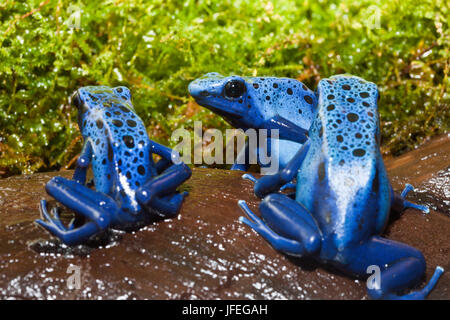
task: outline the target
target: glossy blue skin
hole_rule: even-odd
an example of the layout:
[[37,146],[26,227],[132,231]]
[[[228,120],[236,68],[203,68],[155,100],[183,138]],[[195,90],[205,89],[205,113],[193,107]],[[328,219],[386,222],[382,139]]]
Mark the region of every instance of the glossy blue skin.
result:
[[[410,246],[381,237],[391,209],[402,210],[406,207],[414,207],[428,212],[428,208],[410,203],[403,199],[412,188],[409,184],[401,196],[395,195],[388,180],[379,147],[380,136],[377,104],[378,92],[376,85],[356,77],[341,75],[320,81],[317,94],[319,99],[318,112],[310,130],[309,140],[286,167],[275,175],[263,177],[255,182],[255,193],[259,196],[266,196],[259,206],[263,220],[252,213],[243,200],[238,203],[250,219],[241,216],[242,221],[258,232],[276,249],[295,256],[310,256],[324,263],[332,264],[344,272],[358,276],[366,276],[367,268],[373,264],[381,268],[381,287],[368,289],[368,293],[372,298],[395,299],[424,299],[435,285],[443,270],[439,266],[431,280],[423,290],[399,297],[396,293],[420,283],[425,271],[425,260],[421,252]],[[296,175],[297,181],[295,197],[274,192]]]
[[[295,79],[268,77],[243,77],[235,76],[225,77],[217,73],[209,73],[189,84],[189,92],[195,99],[197,103],[211,110],[222,117],[235,128],[246,130],[250,128],[257,129],[279,129],[278,153],[279,157],[279,167],[283,168],[296,153],[307,138],[306,134],[313,120],[317,102],[316,95],[303,84]],[[240,97],[231,97],[226,94],[225,86],[231,81],[241,81],[246,89]],[[250,167],[248,155],[244,164],[234,164],[231,169],[246,171]],[[276,154],[274,140],[268,137],[268,154]],[[261,146],[257,151],[259,156]]]
[[[41,220],[35,221],[70,246],[81,243],[109,227],[119,229],[128,229],[150,220],[154,217],[168,218],[176,216],[187,193],[178,194],[175,189],[191,176],[191,170],[179,160],[179,155],[168,148],[150,140],[141,119],[137,116],[131,103],[130,91],[125,87],[90,86],[78,89],[72,97],[72,102],[78,109],[78,124],[84,140],[83,149],[77,161],[77,166],[72,180],[56,176],[46,184],[46,191],[57,200],[75,212],[85,217],[87,221],[82,227],[75,228],[73,223],[67,228],[61,223],[56,207],[52,212],[54,217],[47,211],[45,199],[41,201]],[[86,186],[86,171],[91,164],[94,177],[95,191]],[[153,160],[153,153],[161,155],[161,160],[155,164]]]

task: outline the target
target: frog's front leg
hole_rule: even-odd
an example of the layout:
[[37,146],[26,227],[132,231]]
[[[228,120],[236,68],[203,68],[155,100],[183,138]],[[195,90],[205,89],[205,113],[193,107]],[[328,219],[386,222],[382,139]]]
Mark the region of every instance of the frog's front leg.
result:
[[255,182],[255,186],[254,189],[255,195],[261,198],[270,193],[276,192],[280,190],[285,185],[290,183],[295,177],[302,163],[305,158],[310,146],[310,141],[308,140],[300,149],[287,165],[281,170],[277,173],[273,175],[267,175],[257,180],[249,175],[245,175],[242,177]]
[[83,185],[85,184],[86,180],[87,169],[91,161],[92,157],[92,146],[90,140],[87,140],[84,145],[79,157],[78,158],[76,163],[76,167],[73,176],[73,180]]
[[[250,148],[249,143],[247,140],[245,143],[245,147],[239,151],[236,159],[234,163],[231,167],[231,170],[248,171],[248,170],[250,166]],[[251,151],[255,153],[255,150]]]
[[263,123],[262,127],[269,130],[269,137],[272,137],[271,130],[278,130],[278,138],[281,139],[292,141],[303,144],[308,140],[308,130],[303,128],[288,120],[278,115],[271,118],[264,123]]
[[409,300],[424,299],[430,292],[436,284],[439,278],[444,271],[442,267],[437,267],[434,274],[429,282],[422,290],[410,293],[402,296],[395,294],[419,284],[425,272],[426,265],[424,257],[420,251],[412,247],[402,243],[377,236],[374,236],[368,241],[356,247],[350,249],[344,254],[351,257],[349,263],[345,265],[345,270],[361,275],[367,275],[368,266],[376,266],[380,269],[379,280],[374,282],[368,289],[369,296],[376,299],[398,299]]
[[85,186],[78,183],[78,182],[60,177],[55,177],[47,183],[46,189],[49,194],[61,203],[73,211],[86,217],[89,221],[79,228],[73,228],[73,224],[68,228],[64,227],[60,220],[56,210],[52,211],[54,218],[48,213],[45,200],[41,201],[41,212],[42,218],[35,221],[40,225],[62,240],[66,245],[75,245],[83,242],[93,235],[105,229],[110,225],[111,217],[117,213],[119,209],[113,199],[102,193],[92,190]]
[[241,200],[238,203],[242,210],[246,213],[249,219],[241,216],[239,220],[252,228],[262,236],[277,250],[288,254],[297,256],[312,255],[320,249],[321,245],[321,233],[314,219],[304,207],[294,200],[282,194],[271,194],[262,201],[259,207],[260,211],[265,223],[249,209],[245,201]]
[[410,184],[406,184],[404,189],[400,195],[396,194],[393,190],[392,186],[390,186],[391,196],[391,206],[395,212],[400,212],[408,208],[413,208],[421,211],[425,213],[429,213],[429,209],[427,206],[415,204],[410,202],[406,200],[406,197],[409,192],[414,190],[414,187]]
[[177,187],[189,179],[192,173],[189,167],[183,163],[179,163],[171,166],[161,174],[152,178],[152,179],[139,188],[136,193],[136,198],[139,203],[145,206],[148,206],[157,210],[162,215],[172,216],[177,213],[181,205],[183,199],[188,193],[183,193],[178,196],[175,196]]

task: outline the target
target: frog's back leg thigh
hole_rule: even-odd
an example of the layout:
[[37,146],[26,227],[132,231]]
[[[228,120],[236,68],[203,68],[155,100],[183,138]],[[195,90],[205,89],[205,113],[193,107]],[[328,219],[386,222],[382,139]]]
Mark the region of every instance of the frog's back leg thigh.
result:
[[[99,197],[101,198],[105,196],[104,194],[91,189],[86,186],[81,184],[76,181],[67,179],[59,176],[56,176],[47,183],[45,187],[47,193],[59,201],[68,207],[71,206],[63,203],[63,201],[66,201],[71,198],[76,198],[81,194],[91,202],[96,202]],[[61,202],[60,198],[63,200]],[[68,193],[72,193],[71,195]]]
[[47,183],[46,189],[49,194],[64,205],[75,212],[82,215],[90,220],[90,221],[81,227],[76,229],[64,229],[57,216],[56,221],[50,217],[45,206],[41,208],[44,220],[37,220],[39,224],[61,239],[65,243],[71,245],[77,244],[86,240],[91,236],[107,228],[110,224],[111,220],[111,216],[117,212],[118,208],[114,200],[102,193],[90,189],[85,186],[81,185],[75,181],[66,179],[61,177],[55,177]]
[[151,203],[153,198],[168,195],[175,192],[177,187],[189,179],[192,173],[191,169],[184,163],[179,163],[181,164],[172,165],[161,174],[152,178],[137,190],[136,197],[139,203],[146,206],[152,206]]
[[426,264],[423,254],[418,250],[405,244],[377,236],[374,236],[367,242],[352,250],[351,255],[351,262],[346,266],[346,270],[361,275],[367,275],[367,268],[370,266],[378,266],[381,272],[380,274],[379,289],[375,286],[367,290],[370,297],[377,299],[423,299],[427,296],[434,286],[443,270],[442,268],[438,267],[435,274],[427,286],[422,290],[402,296],[396,295],[397,292],[410,288],[420,283],[420,281],[425,272]]
[[280,194],[271,194],[264,199],[259,208],[263,218],[264,222],[254,214],[250,210],[243,200],[238,203],[251,220],[243,217],[240,220],[254,229],[266,239],[275,249],[292,255],[299,256],[310,255],[318,251],[321,245],[321,233],[310,213],[302,206],[294,200],[287,196]]

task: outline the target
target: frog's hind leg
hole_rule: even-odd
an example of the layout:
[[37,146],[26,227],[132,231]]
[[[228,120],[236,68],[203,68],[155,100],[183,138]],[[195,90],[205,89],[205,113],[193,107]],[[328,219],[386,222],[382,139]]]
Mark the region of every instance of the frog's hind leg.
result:
[[67,245],[75,245],[83,242],[93,235],[105,229],[109,226],[111,220],[111,216],[117,212],[118,208],[114,200],[102,193],[92,190],[87,187],[82,185],[75,181],[66,179],[61,177],[55,177],[47,183],[46,189],[49,194],[68,208],[86,217],[90,221],[78,228],[74,228],[72,224],[67,228],[62,224],[56,210],[52,211],[53,217],[48,213],[45,200],[41,201],[41,209],[42,219],[36,220],[37,223],[59,238]]
[[154,197],[151,203],[152,208],[156,210],[159,216],[165,219],[175,217],[178,213],[181,207],[182,203],[184,199],[188,194],[188,192],[184,192],[182,193],[177,193],[166,196],[162,198]]
[[176,216],[178,213],[184,198],[189,193],[185,192],[181,193],[176,193],[176,188],[188,179],[189,179],[192,173],[189,167],[183,163],[172,165],[159,175],[153,178],[137,190],[136,194],[136,198],[139,203],[145,207],[149,207],[157,211],[158,214],[164,218],[168,218]]
[[188,179],[191,177],[192,172],[188,166],[183,163],[170,166],[169,168],[159,175],[154,177],[147,182],[143,185],[137,190],[136,195],[138,202],[144,205],[150,205],[154,197],[160,197],[164,196],[169,195],[175,192],[178,187]]
[[241,199],[238,203],[242,210],[247,214],[248,218],[240,217],[240,221],[246,224],[252,228],[265,238],[275,249],[291,255],[299,256],[310,255],[318,251],[321,245],[321,234],[314,219],[306,209],[294,200],[287,196],[280,194],[271,194],[264,199],[259,208],[263,218],[264,222],[250,210],[245,202]]
[[436,284],[443,271],[442,267],[437,267],[434,274],[428,284],[421,290],[404,295],[397,295],[398,292],[406,290],[420,283],[425,271],[426,265],[424,257],[420,251],[412,247],[405,244],[377,236],[373,236],[368,242],[359,246],[351,251],[352,260],[345,268],[347,270],[360,275],[367,275],[368,267],[373,266],[378,267],[380,271],[378,279],[375,274],[375,283],[368,284],[368,293],[370,297],[377,299],[392,299],[415,300],[424,299],[430,292]]
[[396,211],[400,212],[407,208],[413,208],[421,211],[425,213],[429,213],[429,209],[427,206],[415,204],[410,202],[406,200],[406,197],[409,192],[414,190],[414,187],[410,184],[406,184],[404,189],[400,195],[395,194],[391,186],[392,202],[392,208]]

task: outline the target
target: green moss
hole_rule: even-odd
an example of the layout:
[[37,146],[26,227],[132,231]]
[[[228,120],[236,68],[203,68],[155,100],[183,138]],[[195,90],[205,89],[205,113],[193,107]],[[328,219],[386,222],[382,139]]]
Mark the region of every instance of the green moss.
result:
[[[225,123],[206,110],[195,105],[187,92],[187,83],[207,72],[215,71],[225,74],[293,76],[315,89],[319,79],[340,73],[351,73],[377,83],[381,91],[380,110],[382,118],[383,150],[397,154],[414,147],[426,137],[448,131],[449,122],[449,6],[446,0],[334,1],[219,1],[142,1],[111,1],[28,0],[24,2],[5,0],[0,6],[0,174],[21,173],[58,168],[72,163],[81,146],[75,112],[68,104],[68,97],[77,87],[95,84],[128,86],[132,90],[134,104],[153,139],[167,144],[172,130],[180,126],[192,129],[194,120],[201,120],[209,127],[226,128]],[[77,9],[82,9],[79,28],[72,28],[77,22]]]

